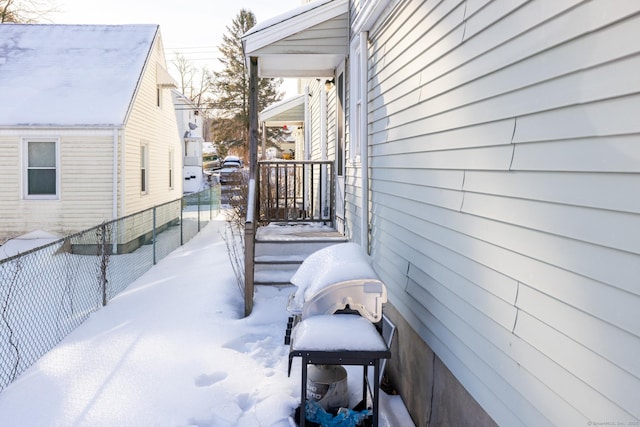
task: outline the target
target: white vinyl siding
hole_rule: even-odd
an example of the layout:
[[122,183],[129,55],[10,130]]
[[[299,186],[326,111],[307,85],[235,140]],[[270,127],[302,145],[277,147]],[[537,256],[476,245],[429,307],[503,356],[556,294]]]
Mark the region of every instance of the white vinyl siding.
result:
[[[589,422],[631,422],[640,418],[640,358],[640,323],[637,316],[640,305],[640,144],[640,72],[640,3],[633,1],[605,2],[553,1],[476,1],[446,0],[439,2],[401,0],[386,23],[370,33],[369,99],[372,254],[375,268],[389,287],[390,300],[469,392],[499,425],[585,425]],[[356,177],[347,177],[347,186],[357,183]],[[348,196],[359,191],[348,187]]]
[[[331,90],[328,94],[325,84],[326,79],[313,79],[308,81],[310,94],[309,107],[309,116],[311,123],[311,129],[310,160],[320,161],[321,160],[335,160],[336,148],[336,138],[337,130],[335,90]],[[322,206],[315,206],[315,215],[329,215],[328,209],[329,205],[328,202],[332,192],[325,175],[321,184],[318,170],[316,167],[313,186],[315,190],[322,188],[323,192],[321,198],[322,202]]]
[[[38,229],[45,230],[62,236],[94,226],[112,217],[113,139],[112,131],[80,129],[76,130],[48,129],[44,130],[0,130],[0,215],[2,222],[0,241]],[[24,173],[24,142],[33,140],[42,141],[58,141],[59,163],[58,197],[53,199],[31,198],[19,197],[25,192]]]
[[[369,137],[369,104],[368,100],[371,76],[369,66],[368,32],[378,28],[387,18],[397,0],[372,0],[364,2],[350,2],[351,29],[350,34],[350,53],[347,63],[347,71],[346,96],[348,108],[346,112],[347,128],[346,145],[348,162],[346,162],[345,180],[346,184],[345,193],[345,212],[347,236],[350,240],[360,244],[368,250],[369,231],[370,225],[367,212],[372,210],[371,202],[363,199],[363,184],[368,192],[369,177],[361,168],[369,166],[366,161],[361,165],[363,149],[368,151]],[[368,205],[363,209],[364,202]],[[363,179],[368,182],[363,183]]]
[[[138,88],[131,111],[126,122],[122,152],[124,159],[124,175],[126,182],[124,192],[123,211],[118,215],[123,216],[177,199],[182,196],[182,180],[175,180],[173,188],[169,188],[169,177],[167,171],[167,151],[182,152],[181,139],[177,128],[175,110],[165,106],[172,105],[171,91],[168,87],[158,89],[157,70],[156,63],[165,64],[162,50],[157,39],[151,51]],[[142,143],[148,144],[148,170],[147,193],[141,193],[140,182],[140,147]],[[162,99],[161,104],[165,108],[158,108],[157,103],[158,93]]]
[[[139,70],[138,86],[130,99],[125,99],[123,104],[131,106],[127,117],[122,117],[123,122],[107,126],[79,125],[71,127],[59,126],[52,128],[45,124],[36,123],[31,126],[2,127],[0,134],[0,243],[9,238],[39,229],[58,234],[62,236],[92,227],[116,216],[124,216],[182,197],[182,180],[174,179],[173,188],[169,188],[169,178],[167,172],[167,152],[182,153],[174,108],[165,107],[172,104],[170,91],[167,87],[160,90],[165,108],[157,108],[157,64],[165,64],[160,38],[156,37],[146,59],[146,65]],[[40,196],[27,197],[26,166],[27,157],[23,141],[56,141],[58,149],[56,191],[55,198],[44,199]],[[140,191],[140,145],[142,141],[149,141],[149,194],[142,197]]]

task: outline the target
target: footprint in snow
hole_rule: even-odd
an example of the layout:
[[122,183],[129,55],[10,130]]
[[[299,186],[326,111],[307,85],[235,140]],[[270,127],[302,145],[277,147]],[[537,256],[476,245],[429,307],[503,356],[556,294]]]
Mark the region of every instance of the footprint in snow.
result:
[[219,371],[221,372],[216,372],[212,374],[203,374],[195,378],[195,385],[199,387],[207,387],[225,379],[229,375],[225,372]]
[[254,404],[254,400],[250,394],[246,393],[239,394],[236,400],[236,403],[241,410],[245,412],[249,410],[253,405]]
[[265,336],[256,334],[246,334],[230,341],[223,345],[223,347],[243,353],[247,353],[251,351],[255,348],[256,344],[266,340]]

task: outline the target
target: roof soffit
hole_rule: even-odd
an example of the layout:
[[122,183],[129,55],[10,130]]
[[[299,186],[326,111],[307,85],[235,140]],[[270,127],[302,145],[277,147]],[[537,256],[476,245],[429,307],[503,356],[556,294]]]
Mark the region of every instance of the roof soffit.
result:
[[314,8],[292,16],[289,14],[284,14],[277,17],[272,20],[273,24],[256,29],[258,30],[250,29],[243,37],[246,56],[252,56],[258,50],[293,35],[330,20],[344,14],[348,14],[348,0],[334,0],[323,3]]
[[317,77],[332,76],[335,68],[348,54],[349,30],[348,0],[333,0],[322,3],[318,6],[296,13],[297,9],[272,20],[270,25],[263,24],[259,29],[251,30],[242,38],[246,57],[259,57],[259,77]]
[[283,124],[300,125],[304,122],[304,99],[305,95],[299,95],[294,97],[283,100],[266,108],[259,113],[259,121],[264,122],[266,126],[270,127],[275,126],[282,126]]

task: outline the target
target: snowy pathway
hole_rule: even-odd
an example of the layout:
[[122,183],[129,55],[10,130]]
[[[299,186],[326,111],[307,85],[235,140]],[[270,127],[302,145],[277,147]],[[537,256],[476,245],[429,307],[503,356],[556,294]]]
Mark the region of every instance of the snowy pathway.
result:
[[[0,427],[39,426],[199,426],[203,427],[260,426],[291,427],[290,415],[299,403],[299,377],[295,368],[291,378],[287,377],[287,348],[282,341],[288,314],[285,309],[290,290],[258,286],[253,314],[242,320],[243,302],[220,233],[224,226],[224,220],[220,217],[213,221],[195,238],[160,262],[105,307],[90,318],[0,394]],[[406,425],[403,421],[391,422],[395,415],[382,413],[383,425]],[[405,409],[397,398],[392,404],[396,415]]]

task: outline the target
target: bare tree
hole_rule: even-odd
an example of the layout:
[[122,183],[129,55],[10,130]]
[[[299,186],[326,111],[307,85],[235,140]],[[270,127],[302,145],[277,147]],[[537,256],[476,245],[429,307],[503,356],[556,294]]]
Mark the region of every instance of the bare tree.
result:
[[182,53],[176,51],[175,58],[172,62],[178,73],[180,77],[179,90],[186,96],[188,97],[187,90],[192,87],[195,71],[192,62],[187,59]]
[[188,60],[184,55],[178,52],[173,63],[180,77],[179,88],[182,93],[187,97],[199,108],[204,108],[205,101],[207,101],[212,87],[210,82],[211,74],[205,65],[199,71],[194,67],[192,61]]
[[47,16],[52,13],[57,11],[56,5],[53,0],[0,0],[0,23],[34,23],[43,21],[47,21]]
[[209,107],[211,99],[211,73],[205,65],[199,71],[194,67],[192,62],[186,58],[183,54],[177,52],[173,63],[180,77],[179,85],[179,89],[185,96],[191,100],[197,109],[202,114],[203,126],[203,137],[207,140],[211,140],[210,136],[211,128],[211,116],[209,113]]

